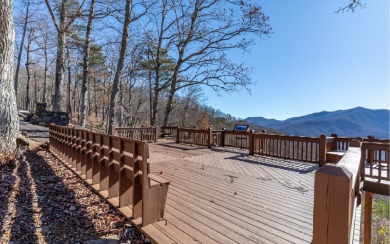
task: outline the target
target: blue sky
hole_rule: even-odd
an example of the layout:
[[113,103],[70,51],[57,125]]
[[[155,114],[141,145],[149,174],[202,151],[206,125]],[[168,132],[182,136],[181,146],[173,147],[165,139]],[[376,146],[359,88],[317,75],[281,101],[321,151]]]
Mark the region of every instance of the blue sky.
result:
[[251,95],[245,90],[231,94],[223,93],[219,96],[214,92],[206,88],[207,104],[224,112],[242,118],[253,116],[260,116],[268,118],[284,119],[322,111],[332,111],[351,108],[359,106],[376,109],[390,109],[389,65],[389,0],[383,0],[367,1],[366,7],[355,12],[334,13],[340,6],[345,5],[347,1],[332,0],[328,1],[298,0],[264,0],[260,2],[264,12],[270,17],[270,23],[274,32],[269,39],[256,42],[249,53],[231,53],[232,57],[245,61],[246,65],[253,68],[252,77],[256,84],[250,87]]

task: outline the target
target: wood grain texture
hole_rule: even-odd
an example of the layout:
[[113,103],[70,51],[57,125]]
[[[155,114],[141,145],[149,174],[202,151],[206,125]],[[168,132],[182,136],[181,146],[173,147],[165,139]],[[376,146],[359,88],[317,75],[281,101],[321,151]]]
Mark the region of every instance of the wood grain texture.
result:
[[166,204],[164,219],[141,229],[154,240],[161,243],[310,243],[312,240],[314,172],[319,167],[315,164],[290,160],[286,160],[263,156],[249,156],[246,149],[228,148],[209,149],[203,147],[171,143],[160,139],[158,144],[149,144],[151,173],[170,181]]

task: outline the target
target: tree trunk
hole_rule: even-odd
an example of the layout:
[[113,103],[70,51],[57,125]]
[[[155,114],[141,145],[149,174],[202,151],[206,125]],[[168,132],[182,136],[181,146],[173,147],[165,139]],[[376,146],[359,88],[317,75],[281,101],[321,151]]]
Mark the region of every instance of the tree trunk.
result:
[[81,89],[81,101],[80,116],[81,124],[82,128],[85,128],[86,120],[86,106],[88,97],[87,95],[88,89],[89,67],[90,44],[91,40],[90,37],[92,29],[92,24],[94,16],[94,12],[95,0],[91,0],[87,27],[86,31],[86,35],[84,48],[83,67],[83,79]]
[[188,99],[185,103],[183,110],[181,125],[181,127],[184,127],[185,129],[186,125],[186,119],[187,113],[189,109],[190,102]]
[[13,0],[3,0],[0,6],[0,85],[0,162],[5,162],[11,159],[12,155],[16,148],[16,139],[19,129],[18,116],[15,93],[13,76],[14,74],[13,66],[14,52],[14,41],[13,10]]
[[44,76],[43,93],[43,97],[42,102],[45,103],[46,103],[47,84],[47,80],[48,64],[48,59],[47,42],[47,37],[46,35],[45,40],[44,52],[45,60]]
[[33,76],[34,84],[34,97],[33,101],[37,102],[39,100],[38,97],[38,91],[37,86],[38,86],[36,77],[37,75],[37,71],[35,67]]
[[163,125],[164,126],[168,126],[169,118],[171,112],[173,107],[172,105],[173,103],[173,99],[176,92],[176,88],[179,71],[182,63],[181,60],[183,56],[183,48],[179,53],[179,60],[176,65],[172,78],[169,94],[164,116]]
[[67,113],[68,111],[71,117],[72,115],[71,98],[71,67],[70,62],[69,60],[68,73],[68,100]]
[[174,95],[176,91],[175,92],[175,87],[172,83],[171,88],[169,94],[165,111],[163,123],[163,126],[168,126],[168,125],[170,114],[172,110],[173,106],[172,107]]
[[152,79],[151,75],[151,71],[149,71],[148,74],[149,93],[149,117],[151,125],[151,126],[155,126],[155,121],[153,121],[153,116],[154,112],[153,107],[153,93],[152,88],[153,90],[152,83],[151,79]]
[[81,9],[85,1],[82,2],[77,11],[72,18],[68,20],[68,9],[71,4],[69,0],[62,0],[58,11],[60,20],[58,25],[55,15],[50,5],[49,0],[45,0],[45,3],[49,11],[54,24],[56,28],[58,33],[57,40],[57,45],[56,66],[54,99],[53,104],[53,110],[58,112],[62,112],[63,87],[64,78],[65,70],[65,51],[67,34],[66,34],[69,28],[76,18],[81,17]]
[[119,127],[122,127],[123,117],[124,110],[123,107],[123,84],[122,80],[120,81],[119,96],[120,107],[119,112],[119,124],[118,122]]
[[[106,115],[106,101],[107,100],[103,99],[102,106],[102,118],[103,124],[105,123]],[[104,78],[103,83],[103,93],[104,95],[104,91],[106,88],[106,78]],[[111,77],[111,74],[110,75]]]
[[62,112],[63,86],[65,70],[65,55],[66,39],[67,35],[66,34],[67,14],[68,2],[64,0],[61,2],[60,13],[60,23],[58,31],[57,42],[56,68],[54,94],[53,110],[57,112]]
[[110,102],[110,106],[108,124],[107,132],[110,136],[112,133],[112,126],[115,125],[116,121],[116,101],[119,90],[119,84],[122,74],[122,69],[123,69],[126,52],[127,47],[128,35],[129,26],[131,21],[130,17],[131,13],[131,8],[132,0],[126,0],[125,15],[125,20],[124,22],[122,35],[121,42],[120,53],[117,67],[114,79],[113,84]]
[[57,112],[61,112],[63,111],[62,107],[63,89],[63,85],[65,69],[65,51],[64,53],[66,38],[66,32],[64,31],[59,31],[58,34],[57,52],[56,61],[55,87],[54,96],[53,106],[53,110]]
[[26,11],[25,20],[24,18],[23,32],[19,49],[17,64],[16,69],[14,83],[15,92],[15,96],[17,96],[17,92],[19,79],[19,72],[21,59],[24,42],[26,32],[27,28],[29,13],[30,1],[27,1]]
[[30,83],[31,79],[30,68],[30,54],[32,34],[31,31],[32,31],[30,28],[30,32],[28,36],[28,41],[26,49],[27,54],[26,67],[27,76],[26,89],[26,102],[25,106],[26,110],[30,110]]
[[95,116],[97,119],[98,115],[98,109],[97,94],[97,81],[95,77],[94,80],[94,108]]

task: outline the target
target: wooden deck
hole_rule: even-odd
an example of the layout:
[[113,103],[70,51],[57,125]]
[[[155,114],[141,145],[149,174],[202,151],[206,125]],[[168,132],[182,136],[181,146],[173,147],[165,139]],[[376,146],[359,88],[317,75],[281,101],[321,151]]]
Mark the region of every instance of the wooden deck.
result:
[[151,172],[170,181],[165,212],[165,219],[141,229],[154,241],[160,243],[310,243],[312,239],[314,172],[319,167],[314,164],[261,156],[248,156],[248,150],[244,150],[228,148],[208,149],[203,147],[177,144],[171,141],[162,141],[157,144],[150,144],[150,154]]

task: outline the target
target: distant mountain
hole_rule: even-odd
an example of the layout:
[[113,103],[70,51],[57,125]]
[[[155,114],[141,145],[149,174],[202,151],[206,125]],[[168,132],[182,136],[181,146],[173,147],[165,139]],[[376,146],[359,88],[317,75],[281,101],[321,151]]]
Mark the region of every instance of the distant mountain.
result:
[[352,109],[329,112],[325,111],[288,119],[284,120],[267,119],[262,117],[249,117],[245,119],[245,121],[258,125],[274,129],[283,133],[291,135],[306,136],[314,136],[316,137],[322,134],[330,135],[330,134],[334,133],[341,137],[365,137],[369,135],[373,135],[377,138],[390,139],[390,122],[389,120],[390,110],[384,109],[380,109],[376,110],[372,109],[368,109],[361,107],[357,107]]

